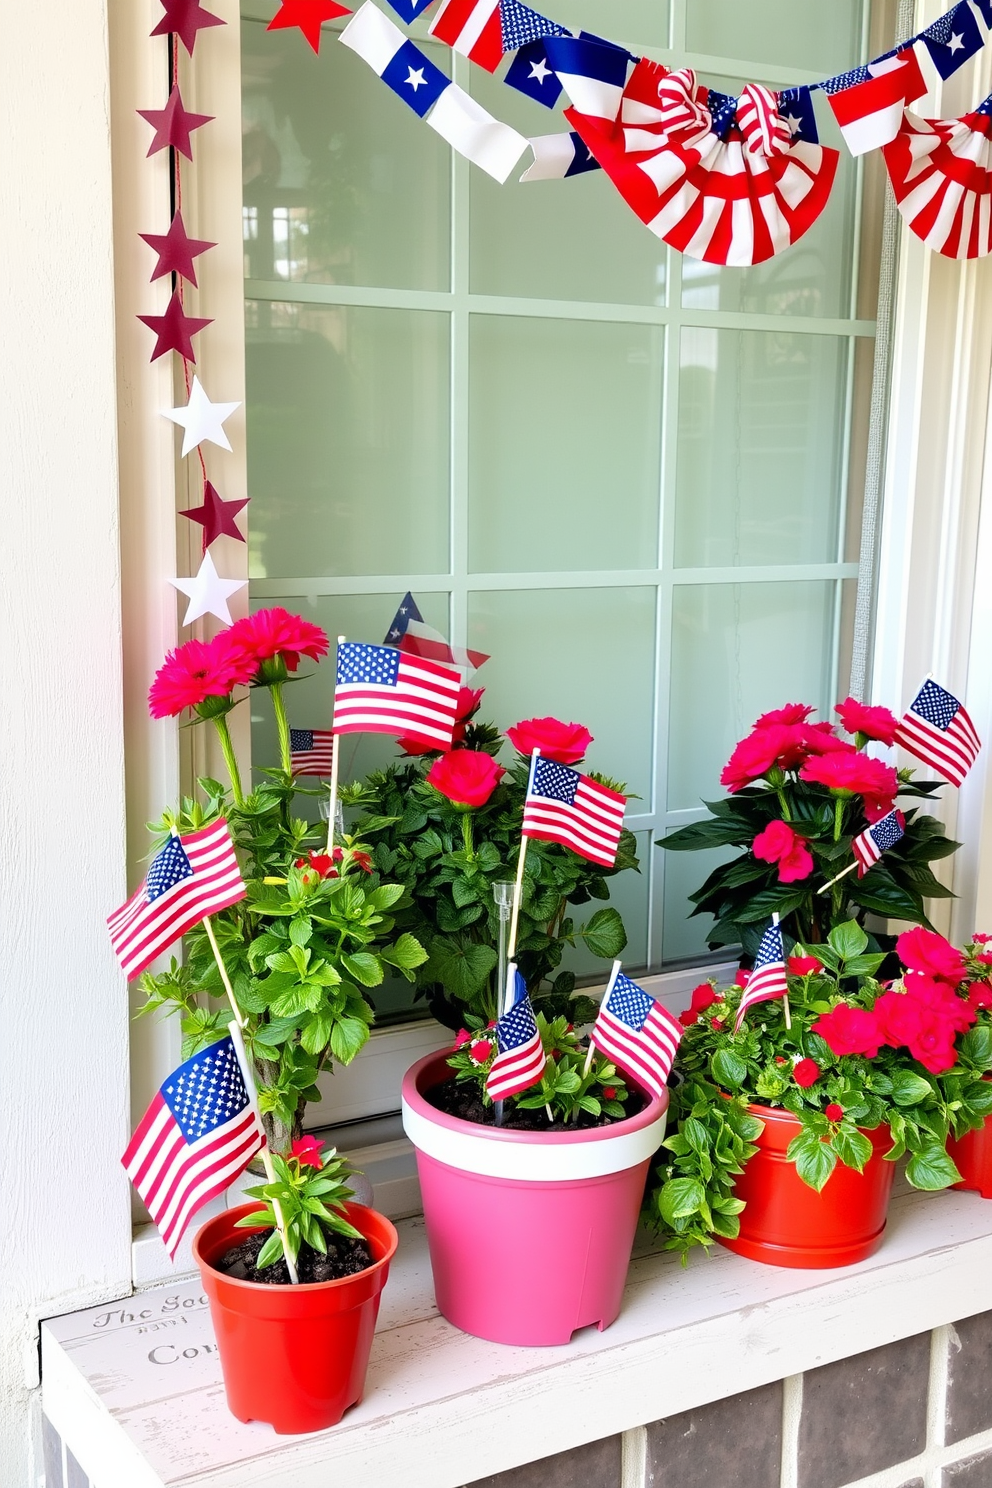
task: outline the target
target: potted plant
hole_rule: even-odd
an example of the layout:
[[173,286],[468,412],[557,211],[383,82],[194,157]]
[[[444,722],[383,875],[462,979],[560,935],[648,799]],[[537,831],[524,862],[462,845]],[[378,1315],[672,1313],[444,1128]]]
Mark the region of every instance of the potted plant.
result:
[[464,1331],[492,1341],[522,1345],[564,1344],[576,1329],[594,1323],[602,1330],[617,1317],[649,1165],[665,1131],[667,1092],[655,1096],[624,1080],[610,1061],[589,1051],[563,1015],[549,1020],[538,1011],[536,1019],[546,1064],[540,1081],[515,1098],[504,1100],[501,1126],[485,1088],[496,1050],[489,1028],[461,1029],[452,1049],[425,1057],[411,1068],[403,1082],[403,1126],[415,1146],[438,1306],[443,1315]]
[[[239,1420],[266,1420],[281,1434],[317,1431],[335,1424],[362,1396],[381,1294],[397,1244],[396,1230],[380,1213],[351,1201],[345,1165],[332,1149],[323,1155],[314,1137],[295,1141],[290,1158],[274,1157],[275,1181],[247,1190],[254,1201],[210,1219],[195,1236],[193,1251],[202,1277],[220,1355],[229,1409]],[[277,1212],[301,1282],[291,1285],[277,1223]]]
[[895,1160],[908,1153],[906,1178],[919,1189],[938,1190],[962,1178],[946,1148],[949,1133],[979,1125],[992,1109],[992,1032],[981,1009],[990,999],[987,979],[972,993],[965,982],[977,966],[924,926],[904,933],[896,942],[903,975],[889,984],[876,979],[885,954],[870,951],[867,934],[853,920],[834,928],[818,946],[796,946],[788,961],[788,997],[751,1007],[737,1032],[734,1028],[748,973],[727,990],[706,983],[696,988],[676,1061],[681,1080],[672,1096],[674,1124],[648,1205],[669,1246],[686,1254],[693,1245],[716,1241],[753,1259],[786,1266],[825,1267],[850,1264],[872,1253],[881,1242]]
[[[359,812],[354,832],[371,845],[372,865],[407,890],[407,898],[395,907],[396,925],[410,931],[429,953],[414,971],[417,988],[435,1017],[454,1032],[464,1025],[468,1013],[487,1022],[498,1014],[500,917],[496,894],[514,874],[531,753],[538,746],[545,758],[573,767],[581,761],[593,738],[584,726],[548,718],[524,720],[506,731],[518,758],[506,769],[496,761],[505,737],[491,724],[475,722],[483,691],[462,688],[454,748],[444,754],[425,748],[417,739],[400,739],[409,759],[341,790],[343,803]],[[590,953],[608,961],[621,954],[627,939],[621,916],[613,906],[600,907],[579,923],[572,908],[608,900],[610,880],[621,872],[638,867],[633,834],[624,830],[613,868],[604,868],[553,842],[529,842],[520,913],[517,960],[534,1002],[550,1018],[563,1014],[578,1023],[595,1017],[596,1003],[575,992],[575,973],[560,968],[566,949],[582,942]],[[623,788],[598,773],[592,777],[609,788]]]

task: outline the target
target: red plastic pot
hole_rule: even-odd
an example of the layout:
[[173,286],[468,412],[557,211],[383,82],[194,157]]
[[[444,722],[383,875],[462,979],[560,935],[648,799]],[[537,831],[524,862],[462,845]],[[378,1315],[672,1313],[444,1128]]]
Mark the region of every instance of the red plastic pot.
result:
[[786,1154],[790,1142],[802,1130],[798,1119],[787,1111],[751,1105],[748,1111],[764,1123],[763,1133],[756,1139],[757,1150],[735,1182],[735,1194],[747,1205],[740,1216],[741,1231],[737,1239],[720,1241],[726,1248],[754,1260],[785,1267],[822,1269],[850,1265],[876,1252],[883,1238],[895,1164],[884,1160],[883,1153],[892,1145],[888,1127],[863,1132],[874,1148],[862,1174],[838,1162],[820,1194],[802,1181]]
[[193,1249],[207,1295],[219,1351],[229,1408],[238,1419],[268,1421],[280,1435],[317,1431],[336,1424],[348,1408],[361,1400],[381,1295],[399,1238],[391,1222],[373,1209],[352,1203],[345,1206],[349,1220],[365,1236],[375,1264],[357,1275],[322,1283],[278,1286],[235,1279],[215,1269],[213,1262],[248,1236],[267,1227],[237,1229],[236,1222],[258,1208],[254,1203],[228,1210],[205,1223],[194,1238]]
[[987,1117],[981,1127],[967,1133],[959,1139],[949,1138],[946,1149],[962,1175],[962,1181],[952,1186],[957,1189],[978,1191],[983,1198],[992,1198],[992,1117]]

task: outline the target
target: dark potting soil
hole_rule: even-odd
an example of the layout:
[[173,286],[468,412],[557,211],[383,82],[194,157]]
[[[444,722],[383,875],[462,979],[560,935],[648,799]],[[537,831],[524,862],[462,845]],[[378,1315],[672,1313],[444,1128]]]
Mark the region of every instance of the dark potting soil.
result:
[[[321,1254],[304,1243],[296,1263],[301,1284],[335,1280],[358,1274],[373,1265],[373,1258],[365,1241],[327,1235],[327,1255]],[[213,1263],[216,1269],[235,1279],[265,1284],[287,1285],[291,1282],[285,1260],[280,1260],[259,1270],[255,1263],[269,1232],[251,1234]]]
[[[581,1110],[577,1121],[549,1123],[544,1108],[530,1109],[505,1107],[503,1127],[510,1130],[553,1132],[573,1131],[613,1125],[639,1113],[646,1103],[637,1092],[631,1091],[625,1105],[625,1116],[621,1118],[603,1114],[597,1117]],[[422,1092],[428,1103],[441,1112],[475,1124],[495,1126],[495,1112],[493,1104],[485,1105],[475,1086],[451,1079]]]

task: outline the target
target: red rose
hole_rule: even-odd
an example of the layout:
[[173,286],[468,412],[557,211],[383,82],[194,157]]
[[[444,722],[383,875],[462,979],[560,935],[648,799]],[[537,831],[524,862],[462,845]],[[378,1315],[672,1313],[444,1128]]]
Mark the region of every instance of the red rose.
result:
[[[229,696],[234,686],[249,684],[257,670],[257,662],[230,640],[226,630],[208,643],[193,639],[169,653],[156,674],[148,695],[149,713],[154,718],[176,717],[185,709],[202,709],[205,716],[219,716],[228,710]],[[224,703],[209,703],[210,699],[224,699]]]
[[480,1039],[471,1044],[469,1051],[470,1058],[478,1065],[482,1065],[486,1063],[492,1054],[493,1046],[491,1040]]
[[965,1031],[976,1022],[977,1015],[969,1000],[958,996],[957,992],[945,982],[916,973],[907,973],[904,979],[905,995],[918,1003],[925,1011],[954,1033]]
[[678,1014],[678,1018],[683,1027],[690,1027],[697,1023],[699,1019],[700,1014],[690,1008],[682,1011]]
[[340,847],[334,847],[331,855],[314,851],[310,851],[307,858],[299,858],[295,860],[294,866],[298,868],[309,868],[317,872],[320,878],[337,877],[337,869],[332,865],[342,860],[344,850]]
[[[866,818],[869,824],[873,824],[890,814],[893,809],[895,802],[895,797],[882,796],[874,797],[866,794],[863,798],[863,807]],[[904,826],[904,819],[901,812],[898,815],[900,826]]]
[[992,1007],[992,986],[987,982],[973,982],[968,988],[968,999],[971,1007],[977,1010]]
[[462,1028],[456,1035],[454,1042],[454,1049],[459,1049],[472,1040],[473,1035],[469,1030]]
[[831,724],[825,722],[816,724],[807,724],[803,730],[803,744],[809,754],[821,755],[833,752],[850,751],[853,746],[836,735]]
[[615,1101],[617,1097],[617,1091],[616,1087],[608,1086],[603,1088],[603,1096],[606,1101]]
[[530,756],[535,748],[546,758],[568,765],[574,764],[583,758],[593,740],[593,735],[584,726],[574,723],[564,723],[551,717],[523,720],[507,730],[507,736],[514,747],[521,755]]
[[291,1154],[297,1161],[301,1167],[308,1166],[319,1170],[323,1166],[320,1149],[322,1144],[313,1136],[306,1136],[292,1141]]
[[784,770],[795,768],[804,758],[803,729],[799,726],[773,725],[756,729],[738,743],[720,777],[721,783],[733,793],[765,775],[774,767]]
[[230,628],[230,635],[256,662],[259,667],[257,681],[268,682],[282,680],[287,672],[296,672],[302,655],[316,661],[328,652],[328,638],[323,629],[279,607],[260,610],[234,623]]
[[457,749],[448,752],[433,764],[426,778],[432,786],[456,805],[472,809],[481,808],[489,799],[506,771],[489,754],[473,750]]
[[910,1044],[922,1030],[927,1013],[922,1003],[904,993],[887,992],[877,999],[873,1010],[882,1030],[885,1043],[893,1047],[898,1047]]
[[909,1046],[910,1054],[933,1074],[943,1073],[954,1065],[956,1057],[952,1028],[937,1017],[928,1020]]
[[836,1056],[860,1054],[870,1058],[876,1057],[884,1040],[883,1034],[874,1013],[851,1007],[845,1003],[840,1003],[830,1013],[820,1016],[812,1026],[812,1031],[822,1037]]
[[911,971],[945,981],[955,986],[966,976],[966,965],[960,952],[938,933],[919,926],[900,935],[897,940],[896,951],[903,964]]
[[800,772],[801,780],[822,784],[831,791],[845,797],[857,794],[875,799],[894,799],[898,786],[897,774],[893,768],[856,750],[850,749],[807,759]]
[[825,1115],[829,1122],[838,1122],[842,1120],[844,1115],[843,1107],[836,1103],[830,1103],[825,1109]]
[[721,1000],[710,983],[701,983],[691,993],[691,1010],[701,1012],[715,1003]]
[[799,836],[788,823],[781,820],[774,820],[753,839],[752,848],[755,857],[770,863],[777,863],[779,882],[795,882],[806,878],[812,873],[814,864],[805,839]]
[[788,972],[794,976],[801,977],[817,973],[823,970],[823,965],[815,956],[789,956],[788,961]]
[[809,1088],[819,1079],[821,1072],[820,1066],[812,1058],[802,1058],[795,1066],[793,1070],[793,1076],[797,1084],[802,1088]]
[[741,988],[746,988],[751,975],[751,972],[740,966],[735,976],[735,984]]
[[809,716],[814,710],[812,706],[795,703],[786,705],[778,709],[770,711],[760,716],[753,725],[755,729],[779,725],[789,726],[805,723]]
[[889,746],[894,744],[898,722],[892,713],[885,707],[864,705],[849,696],[845,701],[836,705],[835,710],[839,715],[843,726],[848,733],[862,736],[867,740],[874,740]]

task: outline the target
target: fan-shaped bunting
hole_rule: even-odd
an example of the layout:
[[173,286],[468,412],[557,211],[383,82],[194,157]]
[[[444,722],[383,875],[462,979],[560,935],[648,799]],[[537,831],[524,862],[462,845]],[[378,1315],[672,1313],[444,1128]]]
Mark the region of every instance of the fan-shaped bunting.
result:
[[911,230],[931,248],[944,256],[957,259],[985,257],[992,249],[992,96],[976,110],[957,120],[923,119],[906,110],[898,137],[882,150],[899,209]]
[[808,230],[827,203],[840,153],[794,137],[778,110],[776,95],[753,84],[745,88],[724,139],[714,132],[707,91],[688,68],[673,72],[644,58],[638,62],[624,90],[618,119],[612,124],[567,109],[567,118],[641,220],[659,237],[689,257],[720,265],[751,266],[785,250]]

